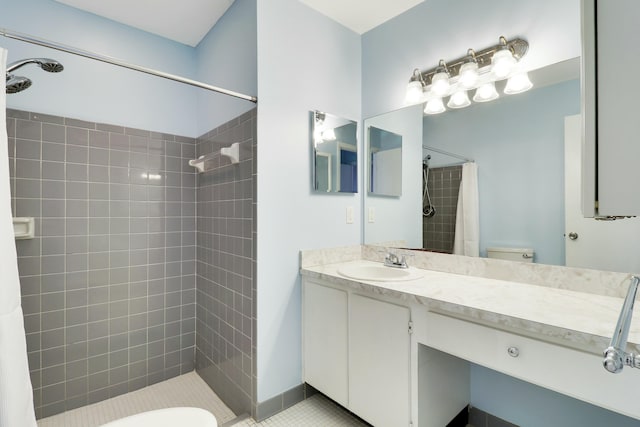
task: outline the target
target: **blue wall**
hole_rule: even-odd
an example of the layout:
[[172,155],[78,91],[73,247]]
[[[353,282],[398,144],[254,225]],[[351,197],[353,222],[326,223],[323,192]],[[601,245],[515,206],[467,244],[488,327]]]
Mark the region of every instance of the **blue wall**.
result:
[[[271,0],[258,2],[258,146],[258,170],[259,184],[257,189],[258,241],[258,316],[258,401],[263,402],[301,384],[301,303],[299,265],[299,250],[360,244],[361,239],[361,193],[316,194],[311,192],[311,150],[309,142],[309,111],[318,110],[352,120],[360,120],[360,88],[361,40],[360,36],[296,0]],[[354,208],[355,224],[345,224],[346,207]]]
[[[564,116],[580,114],[580,82],[574,80],[511,96],[505,96],[488,104],[476,104],[461,110],[450,110],[443,114],[424,117],[424,144],[458,154],[475,160],[478,168],[480,223],[480,256],[486,256],[486,247],[526,247],[535,249],[535,263],[564,265]],[[441,159],[450,164],[459,161],[451,158],[445,159],[432,153],[431,165],[436,167]]]
[[[197,79],[202,82],[249,95],[257,96],[257,33],[256,0],[236,0],[233,4],[196,48]],[[197,102],[198,136],[255,107],[255,103],[212,92],[202,90],[198,92]]]
[[[471,405],[521,427],[638,427],[640,421],[616,413],[561,394],[528,383],[477,365],[471,365]],[[607,393],[603,388],[602,392]]]
[[[59,74],[49,74],[32,65],[20,69],[15,73],[32,78],[34,84],[29,90],[6,97],[8,107],[101,122],[117,124],[195,137],[196,123],[196,89],[185,85],[22,42],[0,37],[0,46],[9,49],[9,62],[25,58],[42,56],[56,58],[64,64],[65,70]],[[14,2],[4,1],[0,7],[0,26],[7,29],[36,36],[74,47],[107,55],[140,65],[191,78],[195,77],[196,54],[193,48],[48,0],[23,0]]]
[[[9,49],[9,62],[29,57],[52,57],[62,62],[66,68],[61,74],[49,74],[32,65],[19,69],[16,73],[33,79],[33,85],[29,90],[7,97],[7,107],[82,119],[195,137],[254,107],[252,103],[152,76],[45,48],[1,37],[0,46]],[[197,80],[228,89],[252,95],[257,94],[256,0],[237,0],[196,49],[50,0],[26,0],[14,1],[0,0],[0,27],[116,58],[138,65]]]
[[510,38],[520,36],[528,40],[530,48],[521,65],[529,70],[579,56],[581,51],[580,35],[579,0],[428,0],[362,35],[362,114],[366,118],[400,108],[404,105],[405,89],[414,68],[428,69],[437,65],[439,59],[452,60],[464,55],[468,48],[481,49],[496,44],[500,35]]

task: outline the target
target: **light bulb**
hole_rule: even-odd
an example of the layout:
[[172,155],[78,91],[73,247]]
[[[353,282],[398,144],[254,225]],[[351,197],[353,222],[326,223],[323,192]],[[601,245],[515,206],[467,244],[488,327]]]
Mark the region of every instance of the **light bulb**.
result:
[[442,98],[432,98],[432,99],[428,101],[425,107],[424,112],[426,114],[438,114],[443,112],[446,111],[446,110],[443,103]]
[[478,66],[476,62],[468,62],[463,64],[460,68],[459,75],[459,85],[465,89],[469,89],[473,88],[476,83],[478,79]]
[[516,63],[517,62],[512,53],[507,47],[494,53],[492,60],[492,71],[496,78],[501,79],[506,78],[512,70]]
[[500,96],[496,90],[494,82],[489,82],[484,84],[477,89],[473,99],[476,102],[487,102],[498,98]]
[[524,92],[532,88],[533,85],[528,76],[527,72],[520,72],[508,78],[506,86],[503,93],[510,95],[511,94],[516,94]]
[[451,96],[447,104],[448,107],[454,109],[468,107],[471,103],[468,96],[467,91],[463,90],[458,90]]
[[321,139],[324,141],[333,141],[337,139],[336,136],[334,129],[330,128],[325,130],[321,133]]
[[405,103],[409,105],[410,104],[415,104],[421,102],[423,95],[423,87],[421,81],[413,80],[408,83],[406,92]]
[[447,94],[450,87],[449,75],[446,71],[442,71],[433,75],[432,80],[431,91],[437,96],[441,97]]

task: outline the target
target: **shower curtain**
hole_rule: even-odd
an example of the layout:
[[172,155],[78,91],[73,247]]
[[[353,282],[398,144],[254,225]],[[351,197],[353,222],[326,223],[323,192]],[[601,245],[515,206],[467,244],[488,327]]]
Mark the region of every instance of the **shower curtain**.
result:
[[[8,142],[6,128],[6,98],[5,89],[0,92],[0,234],[0,303],[0,427],[36,427],[36,422],[33,403],[33,395],[27,360],[26,339],[21,302],[17,260],[10,203],[11,198],[9,180]],[[0,48],[0,72],[6,73],[7,50]]]
[[462,177],[459,191],[456,218],[454,245],[453,253],[457,255],[475,256],[479,256],[479,218],[478,195],[477,166],[474,162],[467,162],[462,165]]

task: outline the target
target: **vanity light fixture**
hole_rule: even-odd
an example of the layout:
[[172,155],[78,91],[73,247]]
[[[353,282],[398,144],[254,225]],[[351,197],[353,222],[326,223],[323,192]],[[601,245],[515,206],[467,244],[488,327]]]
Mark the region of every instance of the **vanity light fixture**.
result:
[[510,74],[517,62],[511,50],[507,45],[507,42],[505,38],[501,36],[500,41],[499,49],[493,54],[491,62],[492,62],[492,66],[491,70],[497,79],[504,79]]
[[478,65],[477,61],[475,57],[475,52],[473,49],[469,49],[467,58],[460,68],[459,75],[460,76],[459,81],[460,86],[465,89],[469,89],[473,88],[477,81],[479,77],[478,70]]
[[446,109],[443,103],[442,98],[435,98],[435,97],[427,101],[424,111],[425,114],[438,114],[443,112],[447,110]]
[[441,59],[439,65],[437,68],[435,73],[432,77],[431,91],[437,96],[442,96],[446,95],[450,87],[450,75],[446,63]]
[[446,111],[444,99],[448,97],[447,107],[454,109],[464,108],[471,104],[470,91],[476,90],[472,98],[474,102],[487,102],[498,98],[499,94],[496,89],[496,82],[508,79],[505,86],[504,93],[508,95],[521,93],[529,89],[533,86],[526,72],[520,67],[520,61],[528,51],[529,44],[526,40],[519,38],[508,40],[501,35],[498,44],[479,51],[469,48],[466,55],[452,61],[440,60],[438,66],[426,71],[414,70],[407,86],[405,101],[407,105],[426,103],[424,114],[437,114]]
[[448,108],[463,108],[469,106],[471,103],[470,99],[469,99],[467,91],[463,89],[461,89],[456,92],[452,94],[447,104]]

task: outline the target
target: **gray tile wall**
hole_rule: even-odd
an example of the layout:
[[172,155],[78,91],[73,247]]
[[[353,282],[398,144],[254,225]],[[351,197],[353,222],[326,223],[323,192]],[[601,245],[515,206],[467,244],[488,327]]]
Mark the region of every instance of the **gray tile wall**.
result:
[[197,138],[197,155],[203,155],[219,152],[220,148],[240,141],[240,164],[232,165],[226,157],[216,157],[212,164],[212,170],[198,175],[197,196],[197,285],[196,370],[234,412],[255,414],[256,406],[256,219],[256,108]]
[[423,247],[426,249],[441,252],[452,253],[454,241],[457,203],[461,177],[462,165],[457,166],[429,168],[428,189],[432,204],[436,210],[436,214],[429,218],[423,216]]
[[[7,110],[13,211],[15,216],[31,216],[36,218],[36,239],[17,241],[29,361],[37,416],[43,417],[112,397],[194,369],[196,296],[195,172],[186,162],[195,155],[195,139],[15,110]],[[228,226],[235,230],[240,225],[229,220]]]

